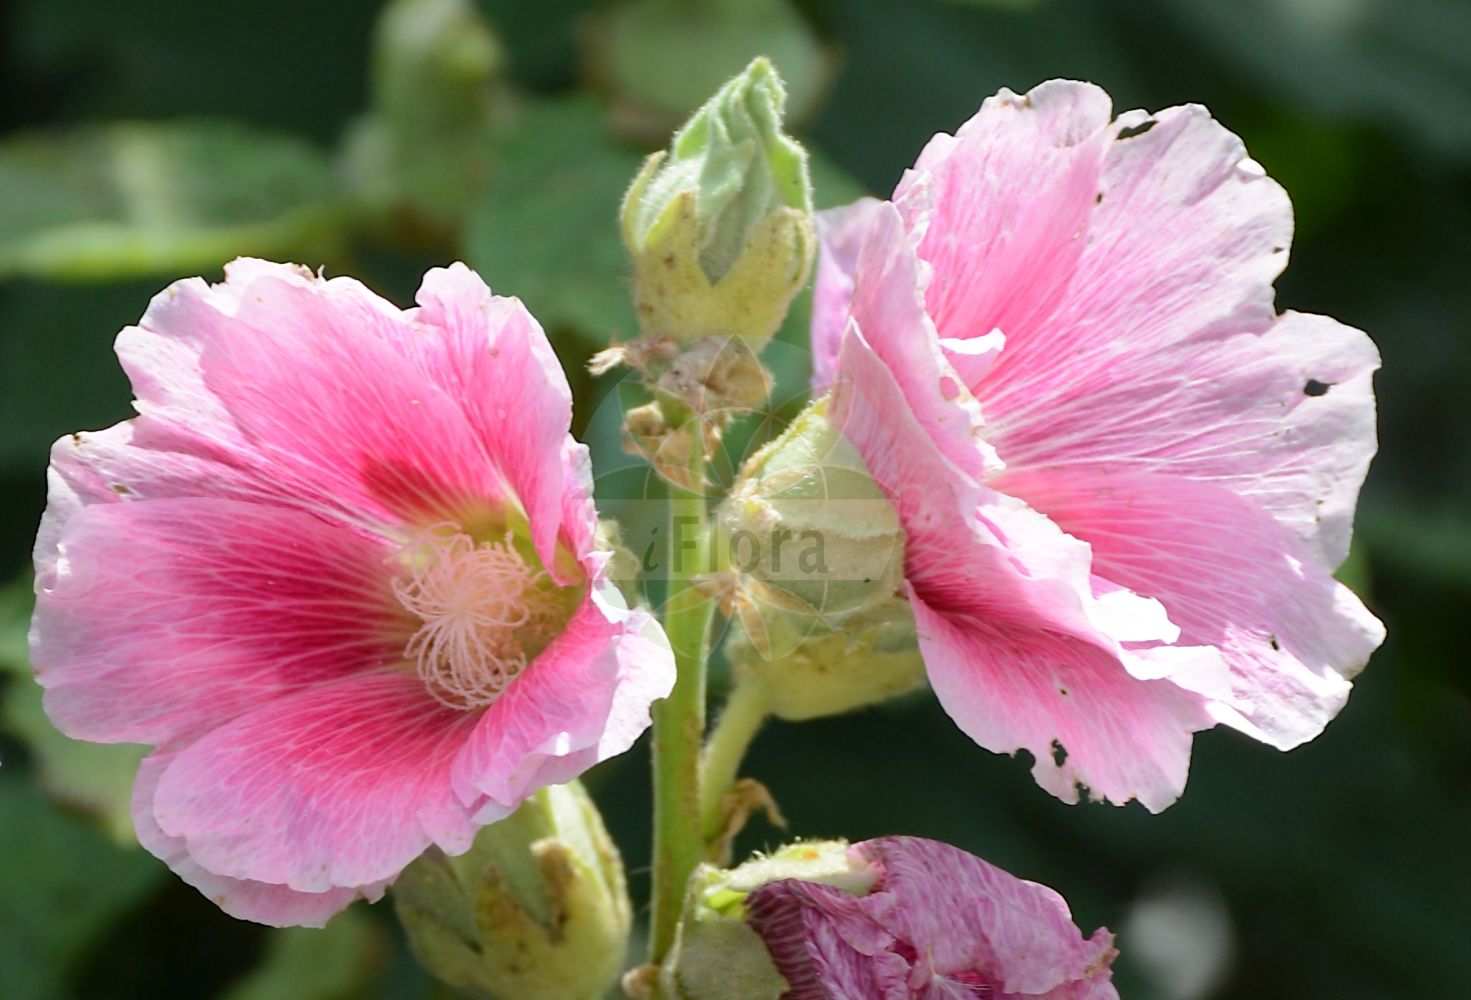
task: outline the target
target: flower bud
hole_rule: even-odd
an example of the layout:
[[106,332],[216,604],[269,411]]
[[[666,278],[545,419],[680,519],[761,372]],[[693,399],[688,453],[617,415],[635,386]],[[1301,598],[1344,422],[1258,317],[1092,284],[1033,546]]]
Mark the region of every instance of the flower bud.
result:
[[835,714],[883,701],[922,686],[925,676],[911,608],[898,593],[903,567],[904,536],[892,504],[873,481],[862,458],[827,419],[827,397],[813,402],[779,437],[748,459],[735,488],[720,509],[719,536],[732,577],[734,623],[726,649],[740,683],[760,685],[769,714],[793,722]]
[[905,599],[893,598],[834,630],[790,614],[766,613],[760,623],[765,629],[764,647],[758,647],[744,623],[751,615],[740,616],[726,643],[726,653],[741,684],[757,683],[763,689],[766,709],[771,716],[791,722],[834,715],[886,701],[919,688],[925,683],[924,663],[918,649],[913,612]]
[[756,58],[743,73],[730,81],[675,134],[670,150],[649,157],[622,203],[622,237],[633,259],[635,307],[646,335],[665,335],[684,342],[712,336],[739,335],[762,343],[778,329],[792,299],[806,281],[816,248],[807,153],[781,129],[786,90],[769,61]]
[[692,878],[676,945],[662,972],[663,994],[678,1000],[711,1000],[734,996],[756,1000],[791,998],[1021,996],[1050,1000],[1117,1000],[1109,966],[1115,955],[1110,932],[1101,928],[1085,940],[1072,920],[1064,899],[1048,888],[1015,877],[956,847],[919,838],[887,837],[852,845],[834,841],[795,844],[727,871],[702,866]]
[[863,459],[827,418],[827,397],[810,404],[781,435],[751,456],[742,468],[740,478],[720,509],[720,527],[730,568],[783,595],[782,605],[834,627],[890,599],[898,589],[903,567],[904,534],[892,504],[872,478]]
[[577,782],[541,789],[510,817],[483,829],[468,852],[451,858],[433,847],[406,869],[394,886],[395,907],[416,956],[436,977],[457,988],[516,1000],[572,1000],[600,997],[617,976],[626,954],[631,915],[621,862],[592,801]]

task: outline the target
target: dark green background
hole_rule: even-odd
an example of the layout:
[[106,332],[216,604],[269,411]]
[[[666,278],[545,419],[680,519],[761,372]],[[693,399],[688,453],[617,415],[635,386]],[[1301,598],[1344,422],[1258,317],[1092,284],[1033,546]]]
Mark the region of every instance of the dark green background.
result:
[[[1117,980],[1126,999],[1174,998],[1131,949],[1129,915],[1137,900],[1175,891],[1218,902],[1230,924],[1235,957],[1211,997],[1407,998],[1463,996],[1471,979],[1471,687],[1466,628],[1471,618],[1471,4],[1458,0],[812,1],[798,4],[837,69],[804,134],[828,162],[817,179],[824,204],[865,189],[885,193],[931,133],[956,127],[993,91],[1064,75],[1104,84],[1120,109],[1204,102],[1294,196],[1298,233],[1278,304],[1331,315],[1370,332],[1380,346],[1381,451],[1364,494],[1351,576],[1391,631],[1341,716],[1319,740],[1285,756],[1225,730],[1200,735],[1185,798],[1158,818],[1137,807],[1064,806],[1034,787],[1023,762],[991,756],[967,742],[927,696],[841,719],[770,727],[747,767],[772,788],[797,833],[855,838],[903,832],[948,840],[1065,893],[1085,930],[1104,923],[1121,933]],[[351,915],[326,934],[271,932],[227,919],[142,852],[106,836],[87,811],[98,802],[47,773],[48,753],[22,706],[32,682],[14,672],[0,700],[0,997],[419,997],[432,989],[400,945],[386,906]],[[589,85],[585,65],[601,44],[576,21],[591,3],[484,1],[509,54],[517,109],[485,139],[490,183],[445,224],[416,223],[412,206],[371,220],[351,205],[303,228],[297,255],[331,273],[350,272],[406,304],[424,267],[463,255],[499,290],[522,294],[545,322],[572,369],[612,333],[630,334],[613,225],[617,196],[647,144],[611,136],[602,111],[619,84]],[[16,0],[0,5],[0,138],[112,119],[225,118],[297,137],[324,159],[370,100],[368,53],[376,5],[359,3]],[[43,502],[46,447],[60,434],[124,419],[130,394],[110,352],[112,338],[176,272],[137,268],[129,278],[55,281],[15,274],[0,283],[0,570],[16,583],[0,618],[0,656],[19,660],[29,547]],[[642,749],[590,776],[642,897],[648,851],[646,757]],[[0,251],[56,214],[76,220],[94,209],[67,189],[25,190],[0,169]],[[222,153],[205,168],[201,211],[250,215],[230,177],[262,175],[251,159]],[[338,185],[283,174],[283,192],[313,209],[340,197]],[[609,390],[574,374],[582,424]],[[187,271],[216,277],[226,254],[204,253]],[[781,834],[756,823],[747,846],[775,843]],[[90,757],[72,769],[113,782]],[[789,384],[800,379],[801,360],[779,368]]]

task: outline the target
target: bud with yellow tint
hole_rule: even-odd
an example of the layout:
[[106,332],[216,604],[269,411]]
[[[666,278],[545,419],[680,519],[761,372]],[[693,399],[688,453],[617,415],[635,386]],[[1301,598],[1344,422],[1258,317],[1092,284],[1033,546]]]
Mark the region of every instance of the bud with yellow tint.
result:
[[576,782],[537,791],[513,816],[484,828],[469,851],[453,858],[433,847],[405,870],[393,887],[395,907],[416,956],[435,976],[450,985],[482,995],[519,1000],[590,1000],[601,997],[620,972],[626,955],[631,913],[621,862],[592,801]]
[[779,328],[791,301],[808,279],[816,245],[807,155],[802,146],[781,131],[786,89],[769,61],[759,57],[700,108],[674,137],[670,150],[652,155],[632,184],[622,206],[622,232],[634,264],[633,292],[642,331],[686,342],[714,336],[738,336],[761,343]]

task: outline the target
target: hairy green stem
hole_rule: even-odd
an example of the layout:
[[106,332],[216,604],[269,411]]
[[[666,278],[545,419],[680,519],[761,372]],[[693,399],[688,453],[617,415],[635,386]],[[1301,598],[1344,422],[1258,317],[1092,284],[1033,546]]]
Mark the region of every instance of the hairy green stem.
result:
[[721,833],[726,821],[721,799],[735,784],[744,755],[768,714],[767,696],[763,685],[752,677],[736,683],[722,710],[704,751],[701,782],[702,786],[701,821],[703,837],[708,844]]
[[[705,496],[670,483],[669,584],[663,624],[674,653],[677,675],[673,692],[653,707],[654,843],[650,962],[657,965],[665,958],[673,943],[689,876],[705,855],[705,840],[701,826],[700,751],[705,726],[705,676],[713,601],[693,585],[694,577],[705,570],[710,541]],[[689,468],[693,485],[703,483],[704,461],[697,443]]]

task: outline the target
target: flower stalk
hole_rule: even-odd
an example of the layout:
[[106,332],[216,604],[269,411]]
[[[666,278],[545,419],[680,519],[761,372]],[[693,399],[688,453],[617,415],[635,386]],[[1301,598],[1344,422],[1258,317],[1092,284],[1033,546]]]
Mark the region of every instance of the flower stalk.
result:
[[763,684],[755,678],[747,677],[734,685],[714,727],[703,754],[701,773],[702,798],[700,811],[703,838],[708,845],[721,837],[727,820],[726,797],[736,783],[744,756],[768,715],[768,698]]
[[704,857],[705,841],[701,824],[701,787],[700,750],[705,728],[705,675],[714,603],[694,585],[705,563],[710,542],[707,503],[699,484],[704,480],[705,455],[700,447],[690,449],[687,481],[695,490],[669,482],[669,585],[663,624],[674,653],[677,679],[669,697],[653,706],[654,846],[650,962],[657,965],[672,947],[688,878]]
[[[609,349],[593,361],[595,373],[625,362],[640,372],[654,402],[629,412],[624,435],[635,451],[648,456],[669,490],[668,570],[663,625],[674,654],[677,678],[671,695],[653,707],[654,855],[649,972],[665,960],[674,946],[690,875],[707,857],[712,825],[718,832],[720,803],[755,728],[744,715],[732,717],[712,755],[701,763],[705,732],[706,664],[716,603],[708,590],[713,529],[705,469],[725,422],[766,398],[772,383],[758,356],[761,346],[780,326],[791,300],[808,280],[816,243],[806,151],[781,129],[786,90],[771,63],[758,58],[700,108],[674,136],[670,149],[649,158],[622,204],[621,226],[633,268],[633,297],[643,333],[638,340]],[[702,788],[706,767],[714,785]]]

